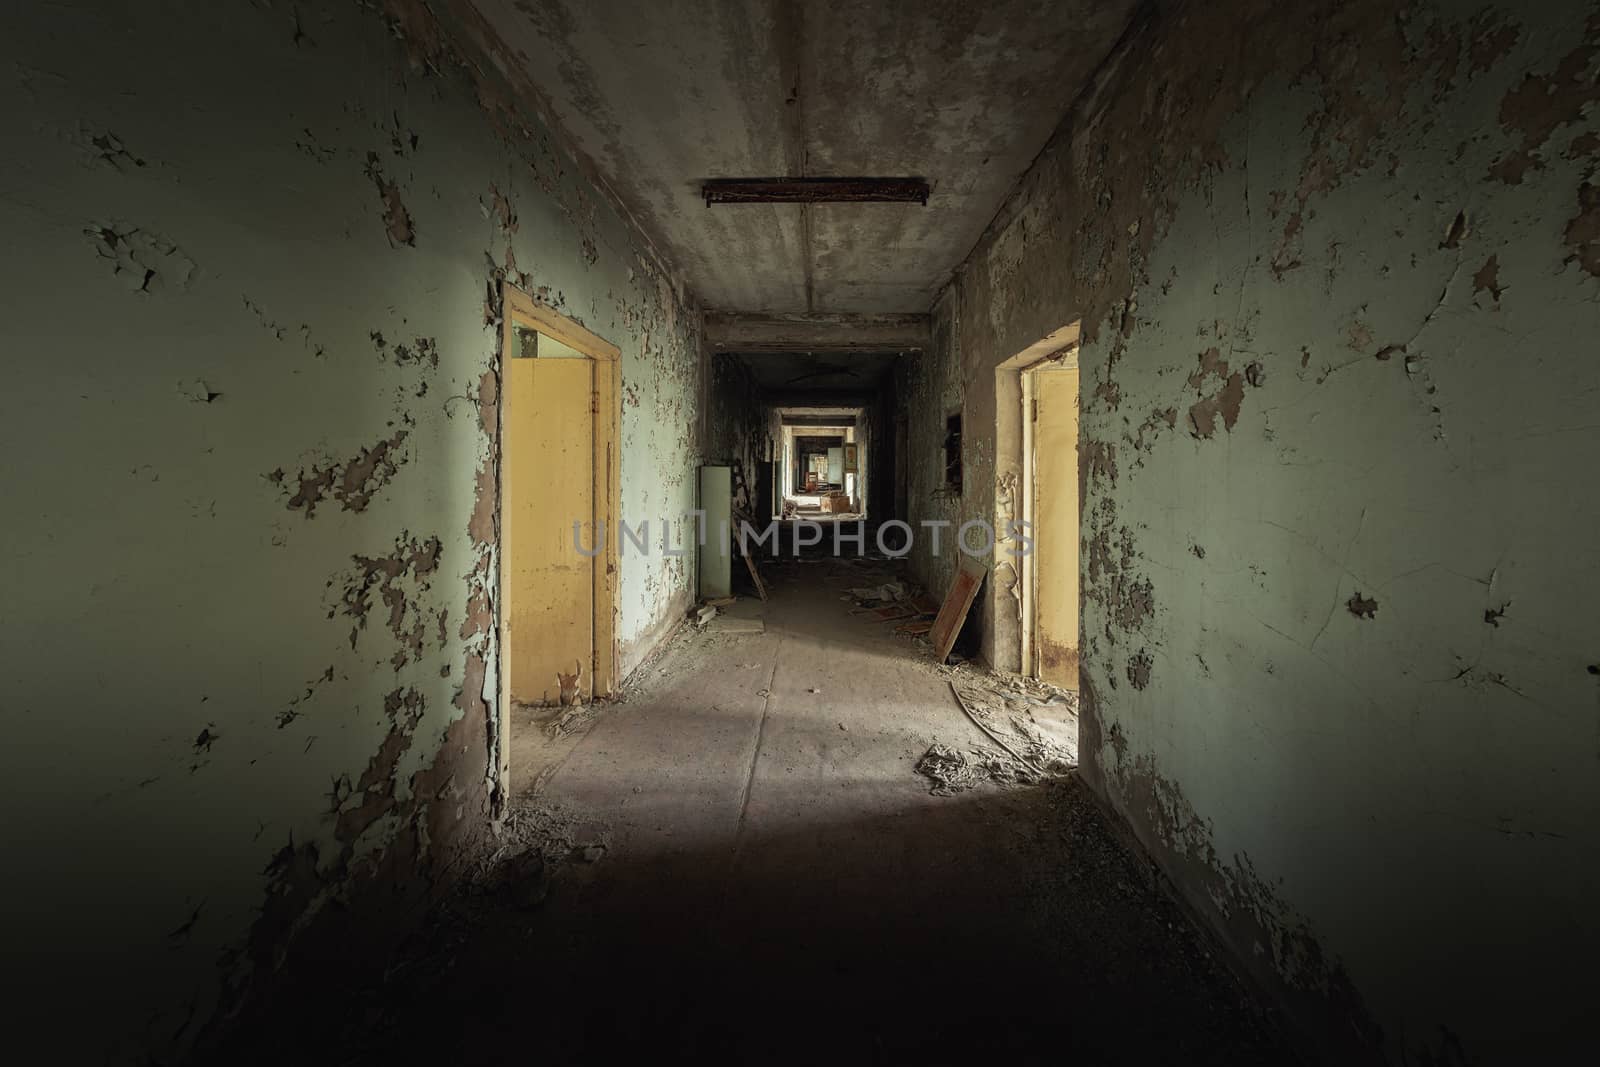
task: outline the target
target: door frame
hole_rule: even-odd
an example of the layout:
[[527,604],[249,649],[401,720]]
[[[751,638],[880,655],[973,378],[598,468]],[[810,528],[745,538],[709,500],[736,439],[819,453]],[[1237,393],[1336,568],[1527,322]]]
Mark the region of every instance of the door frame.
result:
[[[620,513],[620,349],[567,316],[504,280],[502,286],[501,361],[514,359],[517,326],[532,329],[584,355],[592,364],[593,515],[597,531],[605,530],[603,551],[594,557],[591,677],[591,699],[610,697],[615,693],[618,667],[616,629],[619,607],[617,520]],[[510,676],[506,654],[506,562],[504,557],[503,510],[496,532],[498,583],[496,610],[498,665],[498,761],[502,797],[510,798]],[[506,390],[501,389],[498,415],[503,456],[505,434],[515,432],[506,419]],[[504,469],[498,470],[497,503],[504,506]]]
[[[1013,539],[1005,535],[1011,520],[1032,520],[1032,456],[1031,391],[1030,373],[1048,365],[1066,368],[1078,366],[1081,323],[1074,321],[1056,329],[997,365],[995,372],[996,477],[993,510],[996,537],[995,576],[990,593],[993,627],[986,635],[985,653],[995,668],[1035,677],[1034,648],[1035,569],[1031,552],[1014,561],[1009,554]],[[1082,645],[1081,531],[1078,648]],[[1030,394],[1024,399],[1025,382]]]

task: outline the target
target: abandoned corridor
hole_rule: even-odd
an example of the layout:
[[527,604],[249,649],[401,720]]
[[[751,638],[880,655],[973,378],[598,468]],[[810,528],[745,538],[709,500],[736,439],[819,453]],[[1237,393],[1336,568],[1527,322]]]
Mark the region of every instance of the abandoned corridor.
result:
[[[951,1061],[1504,1065],[1592,1060],[1593,989],[1563,964],[1600,955],[1600,416],[1600,0],[356,0],[63,1],[0,4],[0,196],[5,534],[0,625],[0,779],[7,786],[1,910],[17,1039],[42,1038],[58,1064],[434,1061],[592,1061],[611,1048],[716,1060]],[[862,530],[908,551],[735,553],[728,533],[744,524]]]

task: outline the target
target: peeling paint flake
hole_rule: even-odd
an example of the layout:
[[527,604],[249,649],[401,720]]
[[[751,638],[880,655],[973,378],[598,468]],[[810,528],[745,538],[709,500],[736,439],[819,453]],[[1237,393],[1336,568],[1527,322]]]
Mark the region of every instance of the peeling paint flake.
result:
[[1491,255],[1473,275],[1474,293],[1488,292],[1497,306],[1504,288],[1499,284],[1499,266],[1498,255]]
[[[1214,434],[1218,417],[1222,420],[1224,429],[1231,432],[1238,419],[1244,393],[1244,374],[1231,371],[1228,361],[1222,359],[1218,348],[1212,347],[1199,356],[1199,367],[1188,377],[1188,385],[1201,393],[1202,399],[1191,405],[1188,414],[1191,434],[1197,438],[1211,438]],[[1220,381],[1221,388],[1214,387]],[[1208,384],[1212,390],[1207,394]]]
[[115,133],[85,123],[80,125],[75,141],[86,162],[121,173],[129,173],[146,168],[148,164],[146,160],[132,153]]
[[330,619],[341,613],[354,621],[349,634],[350,648],[356,649],[374,606],[374,593],[387,610],[386,628],[397,645],[388,663],[395,670],[423,656],[429,618],[420,599],[431,588],[431,578],[438,569],[443,547],[437,537],[421,540],[403,534],[396,541],[393,551],[381,557],[353,556],[354,569],[329,583],[340,591],[338,604],[327,613]]
[[1538,153],[1559,128],[1581,120],[1586,109],[1600,96],[1600,84],[1589,70],[1600,50],[1600,13],[1590,17],[1585,27],[1585,41],[1565,54],[1549,73],[1530,73],[1504,95],[1498,116],[1501,127],[1517,141],[1517,147],[1502,156],[1490,167],[1489,176],[1507,184],[1520,184],[1528,172],[1543,169],[1547,164]]
[[1355,592],[1349,599],[1346,606],[1349,612],[1358,618],[1367,619],[1374,619],[1378,609],[1378,604],[1376,600],[1369,597],[1365,597],[1359,592]]
[[[1591,181],[1584,181],[1578,189],[1578,212],[1568,221],[1563,234],[1566,245],[1572,251],[1565,262],[1577,262],[1584,271],[1595,277],[1600,277],[1600,186]],[[1498,301],[1498,292],[1494,295]]]
[[128,289],[142,293],[159,293],[174,289],[181,292],[188,289],[197,272],[197,266],[175,243],[137,227],[115,222],[95,222],[82,231],[93,242],[97,256],[110,265],[110,273]]
[[383,220],[391,245],[415,246],[415,229],[412,217],[401,197],[399,187],[385,177],[378,152],[369,151],[367,155],[366,175],[376,185],[383,208]]
[[402,427],[390,437],[362,449],[354,458],[341,462],[318,463],[304,469],[291,480],[281,468],[267,474],[269,481],[284,487],[288,511],[304,510],[307,519],[314,518],[316,506],[330,496],[346,511],[363,512],[376,494],[392,480],[405,460],[400,451],[410,432]]

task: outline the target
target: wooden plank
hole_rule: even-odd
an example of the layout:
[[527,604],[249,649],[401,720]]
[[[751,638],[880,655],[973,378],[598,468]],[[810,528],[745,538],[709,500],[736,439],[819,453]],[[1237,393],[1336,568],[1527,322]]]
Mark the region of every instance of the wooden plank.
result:
[[946,661],[987,572],[985,562],[963,554],[960,567],[930,632],[930,638],[933,642],[936,662],[942,663]]
[[753,555],[748,552],[744,552],[744,559],[748,570],[759,596],[762,601],[768,601],[767,590],[759,574]]

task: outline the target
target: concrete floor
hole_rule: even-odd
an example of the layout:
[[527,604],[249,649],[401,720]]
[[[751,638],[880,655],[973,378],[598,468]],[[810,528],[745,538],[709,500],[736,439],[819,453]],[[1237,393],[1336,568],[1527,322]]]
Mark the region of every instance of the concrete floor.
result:
[[553,740],[538,725],[552,710],[520,711],[512,757],[518,812],[559,814],[572,847],[567,859],[503,876],[442,909],[430,926],[400,949],[382,978],[347,986],[368,1014],[352,1010],[338,1028],[339,1062],[376,1062],[428,1054],[450,1063],[575,1062],[691,1054],[706,1063],[963,1062],[999,1054],[1011,1062],[1182,1063],[1294,1062],[1275,1029],[1106,827],[1083,787],[1069,778],[1030,787],[986,784],[953,797],[933,796],[913,766],[935,739],[961,748],[988,742],[962,715],[926,645],[895,635],[893,625],[850,614],[842,595],[864,571],[825,560],[768,567],[772,601],[740,600],[731,615],[763,618],[765,633],[738,636],[683,631],[620,702],[598,709],[582,734]]
[[[743,596],[703,632],[685,630],[658,661],[646,669],[624,703],[603,709],[581,741],[552,744],[536,724],[559,714],[552,709],[522,709],[513,724],[512,790],[526,801],[536,785],[539,802],[569,805],[607,823],[632,862],[655,862],[686,851],[726,851],[729,864],[754,861],[772,839],[829,835],[863,818],[917,818],[946,805],[911,768],[934,740],[961,746],[988,741],[963,716],[949,689],[950,673],[934,667],[927,646],[896,635],[892,624],[849,614],[848,590],[892,577],[884,565],[852,566],[825,560],[768,566],[772,601]],[[718,633],[719,622],[761,619],[763,634]]]

